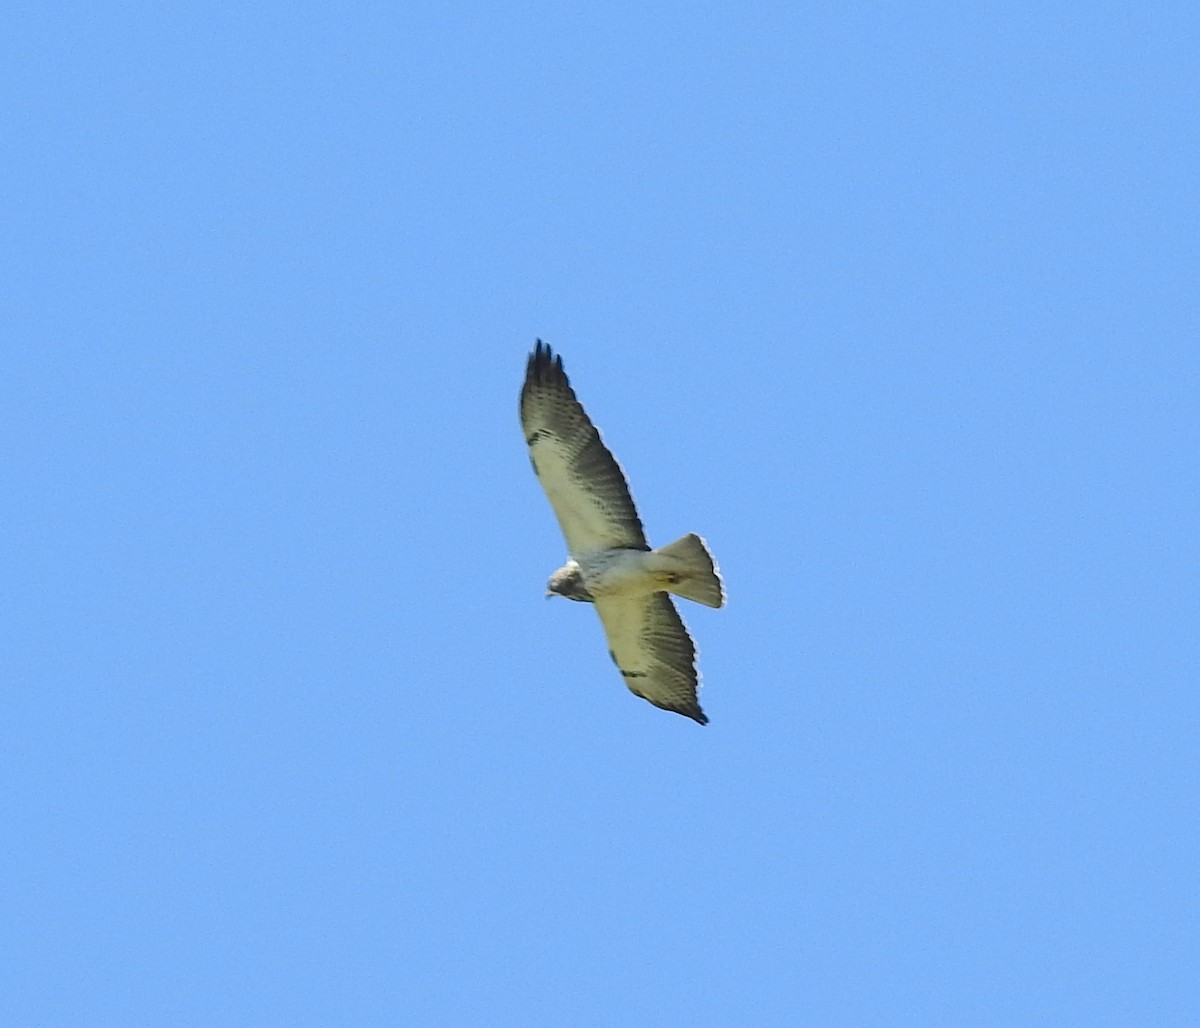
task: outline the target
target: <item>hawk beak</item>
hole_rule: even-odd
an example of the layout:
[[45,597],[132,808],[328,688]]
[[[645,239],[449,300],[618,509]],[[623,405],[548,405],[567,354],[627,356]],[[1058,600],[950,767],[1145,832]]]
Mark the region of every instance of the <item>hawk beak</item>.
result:
[[553,592],[548,590],[545,594],[544,598],[549,599],[550,597],[551,599],[554,594]]

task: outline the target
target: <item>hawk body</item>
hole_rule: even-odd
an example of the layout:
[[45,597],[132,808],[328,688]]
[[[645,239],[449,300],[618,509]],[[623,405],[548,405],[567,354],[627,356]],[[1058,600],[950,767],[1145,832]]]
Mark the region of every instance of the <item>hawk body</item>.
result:
[[674,593],[715,608],[724,605],[723,585],[710,553],[700,537],[692,534],[656,551],[650,549],[623,473],[573,392],[559,358],[539,340],[529,358],[520,403],[521,421],[533,468],[549,499],[569,548],[570,558],[549,580],[548,592],[595,605],[609,642],[609,651],[630,690],[659,707],[708,723],[697,699],[699,680],[695,665],[695,647],[668,593]]

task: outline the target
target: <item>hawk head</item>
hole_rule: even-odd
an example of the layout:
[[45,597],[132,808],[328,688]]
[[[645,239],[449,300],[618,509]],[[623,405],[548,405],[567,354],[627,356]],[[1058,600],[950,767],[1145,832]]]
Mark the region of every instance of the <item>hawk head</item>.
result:
[[547,584],[547,597],[556,594],[581,602],[594,602],[593,597],[585,586],[579,566],[574,560],[570,560],[564,566],[553,573]]

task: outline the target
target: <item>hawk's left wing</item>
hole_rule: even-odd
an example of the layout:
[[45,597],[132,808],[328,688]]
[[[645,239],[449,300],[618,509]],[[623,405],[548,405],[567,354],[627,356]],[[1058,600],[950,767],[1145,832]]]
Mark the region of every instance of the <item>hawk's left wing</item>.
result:
[[697,700],[699,682],[695,664],[695,647],[672,601],[666,593],[659,592],[645,595],[596,598],[595,606],[606,632],[612,657],[630,690],[658,707],[684,715],[702,724],[708,721]]
[[520,416],[534,469],[553,507],[572,557],[613,548],[650,550],[621,468],[600,439],[599,433],[576,398],[563,369],[561,359],[539,340],[529,358],[520,401]]

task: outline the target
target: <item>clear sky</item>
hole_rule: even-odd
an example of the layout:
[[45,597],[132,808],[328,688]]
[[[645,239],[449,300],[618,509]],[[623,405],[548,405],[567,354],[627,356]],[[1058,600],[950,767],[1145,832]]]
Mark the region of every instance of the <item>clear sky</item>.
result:
[[[1200,16],[1194,3],[414,3],[10,4],[0,45],[2,158],[0,720],[0,1024],[16,1026],[1022,1026],[1199,1024],[1198,713],[1200,362]],[[622,687],[591,608],[542,595],[566,548],[529,465],[515,414],[525,359],[537,336],[552,343],[627,474],[653,544],[697,530],[719,558],[731,598],[726,610],[684,609],[699,646],[709,727],[652,708]]]

